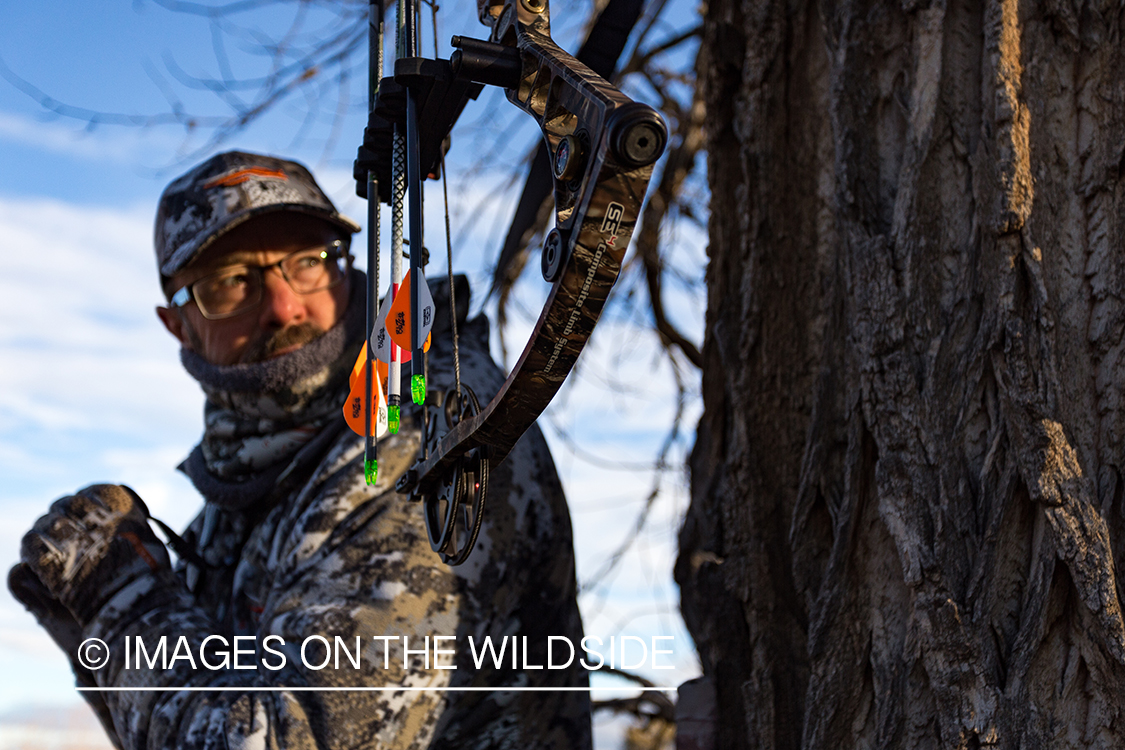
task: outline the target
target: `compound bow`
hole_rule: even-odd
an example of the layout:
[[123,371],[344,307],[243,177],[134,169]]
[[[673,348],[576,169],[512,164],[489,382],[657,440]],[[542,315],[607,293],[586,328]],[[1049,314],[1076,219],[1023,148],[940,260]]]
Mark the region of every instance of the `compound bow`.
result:
[[[397,482],[397,490],[422,503],[431,545],[448,564],[461,564],[471,552],[482,522],[489,469],[499,464],[550,403],[576,362],[594,328],[619,272],[655,164],[667,142],[666,125],[653,107],[632,100],[558,46],[551,39],[548,0],[477,0],[479,19],[492,30],[487,41],[454,36],[455,51],[448,61],[418,57],[415,0],[399,0],[400,43],[393,76],[379,81],[355,169],[358,194],[370,201],[392,202],[394,134],[406,135],[406,191],[410,199],[410,296],[413,321],[423,320],[419,291],[422,248],[421,177],[436,172],[441,166],[443,142],[466,103],[486,84],[504,87],[508,100],[536,120],[550,152],[554,183],[555,221],[544,242],[541,272],[552,288],[530,338],[510,375],[493,399],[482,407],[469,389],[428,400],[445,411],[448,431],[440,435],[436,418],[427,419],[422,456]],[[418,403],[425,397],[421,325],[411,326],[412,390]],[[368,341],[367,379],[371,379],[373,341]],[[382,13],[382,2],[372,2],[372,18]],[[371,410],[367,409],[367,434],[372,445]],[[373,20],[371,34],[382,33]]]

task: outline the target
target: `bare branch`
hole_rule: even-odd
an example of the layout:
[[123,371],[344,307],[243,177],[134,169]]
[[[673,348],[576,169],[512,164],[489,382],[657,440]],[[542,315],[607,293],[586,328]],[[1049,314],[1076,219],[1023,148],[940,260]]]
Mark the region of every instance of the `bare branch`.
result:
[[[638,697],[622,699],[613,699],[593,702],[593,710],[612,710],[616,712],[631,713],[638,716],[647,717],[658,716],[671,724],[675,722],[675,707],[673,702],[665,693],[655,690],[645,690]],[[610,674],[624,678],[646,688],[652,688],[657,687],[654,683],[640,675],[620,669],[603,666],[595,672]],[[642,711],[644,704],[652,706],[656,711]]]
[[639,44],[628,62],[621,69],[618,77],[624,77],[633,73],[639,72],[647,68],[654,58],[671,50],[687,41],[701,37],[702,31],[702,25],[697,25],[647,49],[642,52]]
[[171,11],[179,13],[202,16],[212,18],[261,9],[269,5],[285,4],[290,0],[240,0],[222,5],[212,6],[179,0],[150,0],[154,3]]
[[229,121],[227,117],[190,115],[182,111],[167,112],[151,115],[130,114],[99,111],[66,104],[49,95],[10,69],[4,60],[0,56],[0,76],[22,92],[34,99],[46,110],[61,116],[85,121],[92,127],[108,124],[149,127],[158,125],[179,124],[187,130],[203,127],[220,127]]
[[670,467],[659,459],[643,462],[610,459],[592,453],[582,448],[578,441],[554,419],[549,419],[548,423],[555,434],[564,445],[578,458],[590,464],[611,470],[632,472],[643,471],[667,471]]
[[676,346],[696,368],[702,368],[702,356],[697,346],[683,335],[668,319],[662,298],[662,281],[664,262],[660,249],[660,230],[668,212],[688,175],[694,167],[696,156],[704,144],[703,124],[705,111],[701,93],[697,93],[693,100],[689,117],[678,122],[675,135],[679,142],[672,148],[664,165],[659,184],[647,203],[635,242],[636,256],[644,266],[646,282],[656,329],[665,347]]
[[[579,591],[583,592],[595,587],[614,570],[634,543],[647,522],[656,501],[660,495],[661,477],[658,475],[642,509],[638,514],[633,527],[619,546],[603,563],[601,568],[586,582],[580,584]],[[673,366],[673,373],[676,381],[678,394],[676,404],[676,410],[671,427],[658,454],[657,463],[664,464],[670,451],[679,435],[686,402],[686,390],[679,370]]]

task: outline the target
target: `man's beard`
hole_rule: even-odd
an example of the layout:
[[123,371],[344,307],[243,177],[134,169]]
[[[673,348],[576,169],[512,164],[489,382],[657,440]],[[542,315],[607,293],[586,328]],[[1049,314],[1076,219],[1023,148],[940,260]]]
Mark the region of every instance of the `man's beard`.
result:
[[313,322],[305,322],[284,328],[274,333],[262,337],[248,346],[239,359],[239,363],[244,364],[260,362],[270,359],[279,351],[295,345],[305,345],[325,334],[325,330]]

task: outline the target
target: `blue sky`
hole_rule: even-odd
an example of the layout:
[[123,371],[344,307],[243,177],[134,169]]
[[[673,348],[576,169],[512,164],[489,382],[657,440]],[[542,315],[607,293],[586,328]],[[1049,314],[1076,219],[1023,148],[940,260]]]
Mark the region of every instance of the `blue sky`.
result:
[[[188,481],[172,469],[200,437],[202,396],[178,364],[177,347],[152,314],[160,299],[151,247],[151,223],[157,197],[168,180],[211,152],[198,153],[209,132],[186,133],[181,126],[97,126],[47,113],[34,99],[0,79],[0,240],[6,273],[0,275],[0,504],[7,521],[0,528],[0,564],[5,570],[16,560],[20,536],[52,500],[91,482],[127,482],[170,524],[183,527],[201,503]],[[0,31],[0,58],[10,70],[62,103],[94,111],[146,115],[168,111],[164,85],[198,112],[221,113],[224,106],[212,95],[169,83],[168,60],[199,76],[216,72],[211,33],[205,19],[171,12],[148,1],[105,3],[47,0],[37,3],[7,3]],[[543,424],[571,500],[581,581],[588,580],[628,533],[654,479],[650,472],[599,468],[571,450],[554,434],[556,425],[573,434],[583,449],[612,463],[649,461],[662,440],[675,404],[672,378],[653,338],[624,313],[604,323],[582,362],[582,376],[572,381]],[[679,683],[699,672],[675,609],[679,594],[670,580],[678,520],[687,502],[683,473],[675,470],[663,475],[663,493],[644,532],[610,577],[582,594],[587,633],[676,635],[678,671],[658,676]],[[498,97],[481,98],[464,115],[463,156],[454,156],[450,169],[456,270],[469,274],[478,296],[515,199],[503,193],[536,134],[514,126],[522,116]],[[309,165],[344,212],[364,221],[365,204],[354,197],[349,168],[362,129],[364,81],[352,82],[353,103],[334,147],[328,148],[332,112],[326,111],[298,138],[300,104],[286,104],[222,145],[296,157]],[[0,717],[26,707],[73,706],[78,700],[64,658],[4,589],[0,601]],[[575,37],[588,6],[580,2],[569,18],[555,2],[555,36],[564,46]],[[457,15],[441,19],[443,43],[454,32],[484,37],[466,2]],[[680,323],[698,341],[702,328],[701,300],[684,295],[675,307]],[[702,273],[702,236],[689,228],[676,237],[684,257]],[[440,189],[432,182],[427,195],[427,236],[442,238]],[[539,278],[521,282],[518,299],[527,309],[538,308],[546,289]],[[288,21],[278,9],[242,21],[272,33]],[[497,168],[463,172],[496,144],[497,129],[506,148],[496,152]],[[671,459],[682,461],[698,411],[697,399],[688,405],[686,431]],[[517,314],[507,334],[509,342],[520,341],[531,320]],[[233,49],[232,66],[261,64]],[[698,389],[696,375],[688,373],[690,390]]]

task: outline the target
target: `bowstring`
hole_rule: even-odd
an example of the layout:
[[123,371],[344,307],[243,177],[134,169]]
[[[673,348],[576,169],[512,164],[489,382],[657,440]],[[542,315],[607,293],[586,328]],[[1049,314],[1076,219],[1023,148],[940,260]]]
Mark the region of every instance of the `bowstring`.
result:
[[[453,272],[450,219],[450,214],[447,185],[447,172],[443,148],[440,158],[441,177],[443,192],[444,218],[450,305],[450,314],[453,343],[453,351],[455,382],[455,391],[457,395],[459,409],[462,395],[459,350],[459,335],[457,322],[455,288]],[[439,57],[438,40],[438,24],[437,19],[440,6],[432,0],[421,0],[426,4],[430,5],[432,13],[433,39],[435,60]]]
[[461,377],[459,355],[459,338],[456,309],[455,288],[452,266],[452,255],[450,223],[445,161],[443,153],[441,158],[442,182],[445,213],[444,213],[448,272],[450,291],[450,312],[453,342],[454,371],[455,375],[455,387],[459,405],[462,396],[461,387]]

